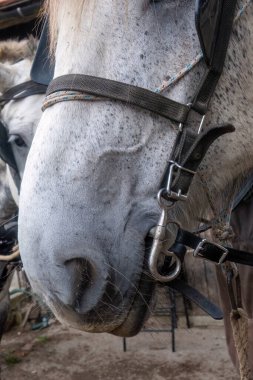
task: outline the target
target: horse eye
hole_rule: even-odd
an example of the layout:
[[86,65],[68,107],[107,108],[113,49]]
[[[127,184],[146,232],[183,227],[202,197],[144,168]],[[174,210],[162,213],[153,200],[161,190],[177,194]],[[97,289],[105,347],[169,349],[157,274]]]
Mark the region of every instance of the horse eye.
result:
[[27,146],[25,142],[22,138],[21,136],[13,134],[12,136],[11,134],[8,140],[9,143],[14,143],[16,146],[21,147],[25,147]]

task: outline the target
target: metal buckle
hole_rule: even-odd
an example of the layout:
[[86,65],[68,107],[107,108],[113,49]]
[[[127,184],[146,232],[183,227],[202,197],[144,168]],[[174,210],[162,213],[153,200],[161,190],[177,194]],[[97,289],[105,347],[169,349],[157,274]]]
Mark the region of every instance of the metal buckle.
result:
[[182,194],[182,190],[180,188],[179,191],[177,193],[171,190],[171,187],[173,179],[173,171],[175,167],[180,170],[190,174],[194,175],[197,173],[178,164],[177,162],[170,160],[169,162],[170,166],[167,188],[166,187],[167,197],[169,198],[177,201],[180,200],[184,201],[187,200],[188,194]]
[[221,256],[218,262],[215,262],[215,264],[219,265],[223,264],[229,252],[227,251],[229,250],[219,244],[210,242],[206,239],[203,239],[198,245],[194,251],[193,254],[194,257],[199,258],[205,259],[205,260],[213,262],[211,259],[208,259],[202,256],[201,254],[201,250],[203,250],[205,244],[210,244],[220,249],[221,251]]

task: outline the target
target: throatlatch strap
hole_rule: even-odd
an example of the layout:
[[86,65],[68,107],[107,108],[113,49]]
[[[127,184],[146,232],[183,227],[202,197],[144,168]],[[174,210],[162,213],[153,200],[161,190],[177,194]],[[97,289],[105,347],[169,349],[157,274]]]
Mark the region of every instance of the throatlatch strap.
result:
[[142,108],[179,123],[185,123],[190,109],[190,107],[167,98],[152,91],[139,87],[124,83],[103,78],[80,74],[68,74],[55,78],[50,84],[46,95],[50,95],[59,91],[77,91],[81,93],[117,100]]

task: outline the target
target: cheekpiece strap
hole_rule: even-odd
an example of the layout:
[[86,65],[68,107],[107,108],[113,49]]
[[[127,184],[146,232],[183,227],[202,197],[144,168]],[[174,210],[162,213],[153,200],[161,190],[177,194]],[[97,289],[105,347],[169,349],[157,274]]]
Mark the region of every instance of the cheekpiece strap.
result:
[[194,133],[193,131],[186,128],[183,131],[179,133],[175,147],[170,159],[161,187],[166,188],[167,192],[166,197],[175,200],[186,200],[188,192],[194,176],[208,149],[213,142],[219,137],[227,133],[231,133],[235,130],[232,125],[228,124],[229,125],[218,126],[210,128],[199,134]]

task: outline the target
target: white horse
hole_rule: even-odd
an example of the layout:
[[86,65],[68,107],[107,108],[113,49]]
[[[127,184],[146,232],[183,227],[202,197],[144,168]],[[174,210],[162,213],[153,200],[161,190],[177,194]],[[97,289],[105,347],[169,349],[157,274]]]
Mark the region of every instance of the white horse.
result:
[[[145,245],[146,237],[159,218],[160,210],[157,204],[156,195],[177,134],[177,125],[150,112],[109,100],[90,102],[67,101],[59,103],[45,110],[34,138],[25,170],[21,191],[19,237],[22,258],[25,269],[35,290],[41,292],[60,320],[79,329],[94,332],[109,332],[124,336],[132,335],[139,331],[146,316],[154,286],[152,279],[143,271],[149,253]],[[64,1],[48,0],[51,31],[51,45],[55,52],[55,77],[71,73],[87,74],[119,81],[153,90],[192,60],[200,50],[194,22],[194,1],[86,0]],[[249,6],[234,25],[223,74],[213,97],[204,127],[230,122],[234,124],[236,131],[217,140],[209,150],[191,187],[188,202],[178,202],[170,217],[188,229],[196,226],[201,215],[216,217],[225,208],[229,208],[236,186],[252,168],[253,156],[252,62],[253,56],[253,6]],[[191,100],[203,71],[203,63],[199,65],[173,87],[168,96],[186,104]],[[168,248],[175,241],[175,229],[170,225],[171,233],[168,239]]]
[[[1,120],[6,128],[9,137],[9,141],[17,164],[20,177],[22,178],[26,160],[38,122],[41,116],[41,107],[43,95],[34,95],[22,99],[8,102],[1,111]],[[15,86],[30,80],[30,72],[35,52],[37,48],[37,41],[32,38],[19,42],[11,40],[0,43],[0,55],[1,59],[0,68],[0,93],[3,93],[7,90]],[[8,179],[7,187],[11,187],[12,195],[18,205],[17,191],[13,185],[12,179],[7,167],[6,171]]]
[[[27,81],[30,77],[31,64],[37,47],[37,41],[31,37],[31,38],[22,41],[10,40],[0,42],[0,94],[16,85]],[[29,136],[30,135],[34,119],[27,122],[27,115],[33,112],[33,103],[31,103],[28,106],[21,101],[9,103],[1,111],[0,118],[8,130],[10,141],[12,148],[20,167],[23,170],[28,151],[24,146],[20,147],[16,146],[18,142],[14,142],[17,138],[17,131],[21,128],[20,121],[23,117],[23,127],[21,132],[26,134],[27,145],[31,143]],[[18,199],[17,190],[14,184],[8,168],[2,160],[0,162],[1,166],[0,181],[1,181],[0,202],[0,221],[3,222],[12,216],[17,209]],[[37,121],[40,116],[40,112],[36,117]]]
[[[0,115],[0,119],[6,128],[9,143],[14,154],[20,178],[22,179],[23,172],[27,156],[41,113],[41,107],[43,95],[35,95],[22,99],[8,102],[1,110]],[[30,79],[30,69],[37,46],[37,41],[32,38],[19,42],[11,40],[0,42],[0,94],[17,85],[25,82]],[[1,225],[11,218],[18,209],[18,192],[8,165],[0,159],[0,223]],[[0,339],[4,329],[9,307],[9,288],[12,275],[3,282],[1,282],[0,303]],[[7,261],[0,261],[0,273],[5,270]]]

